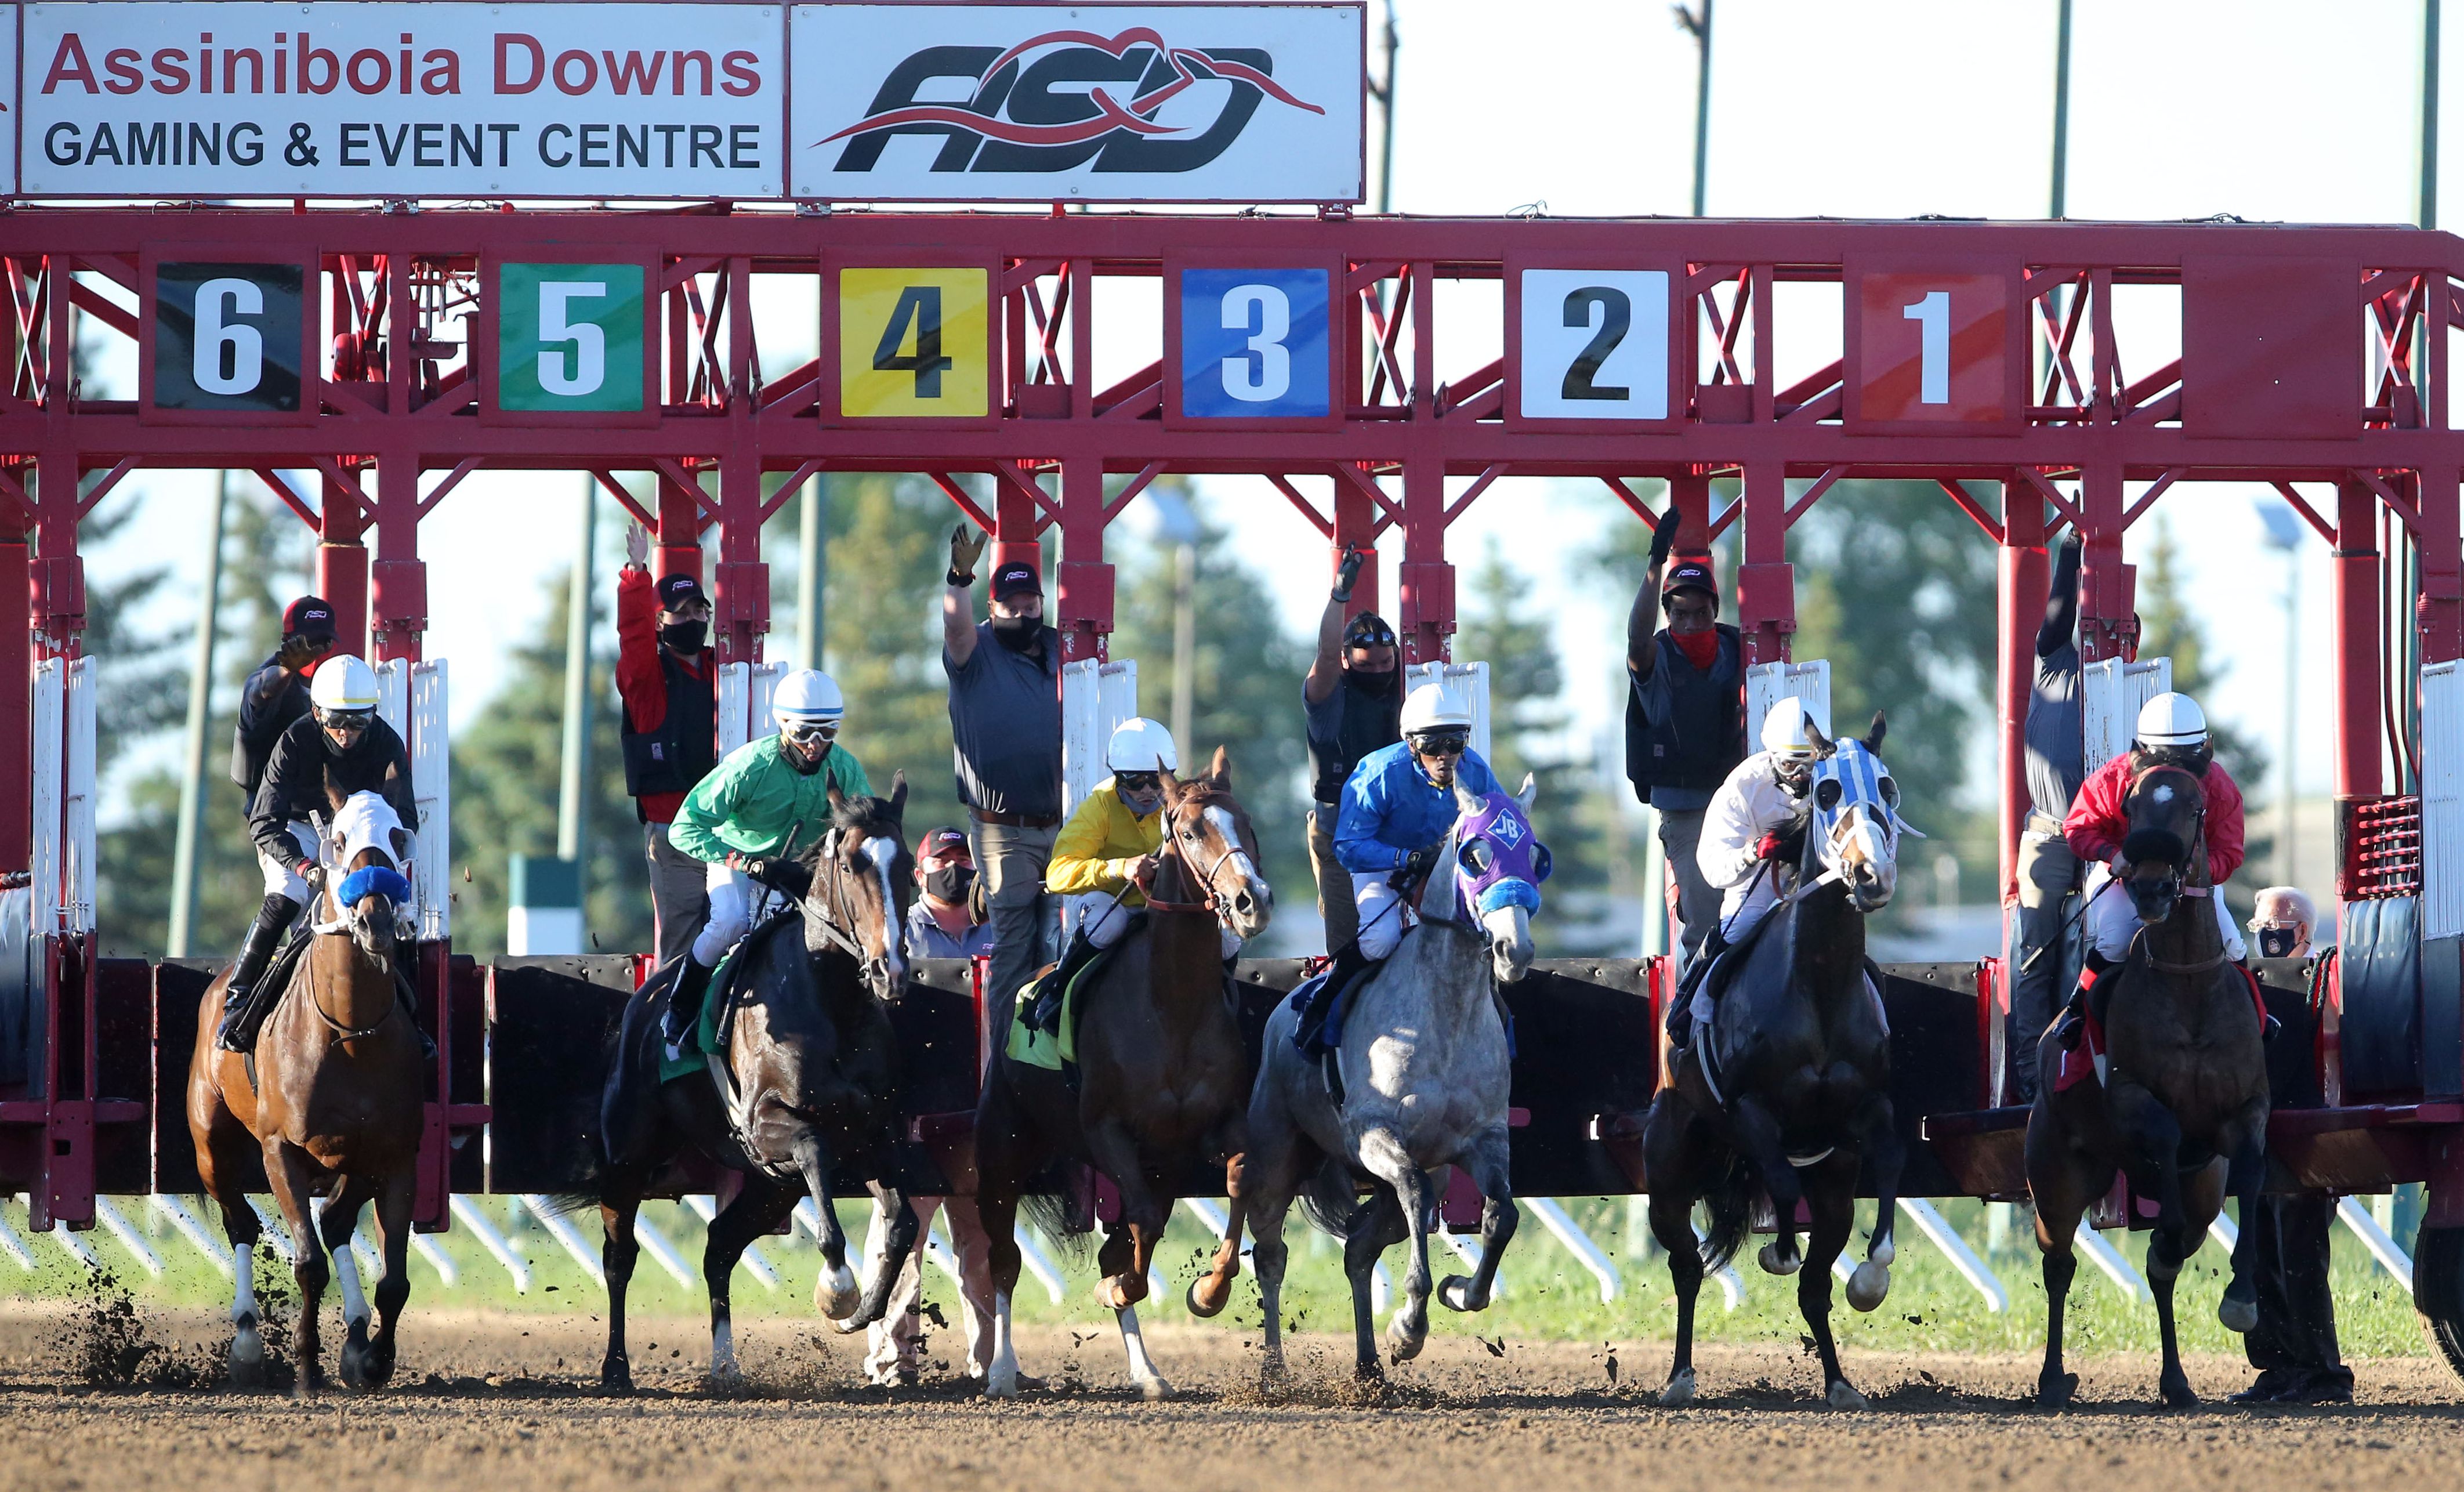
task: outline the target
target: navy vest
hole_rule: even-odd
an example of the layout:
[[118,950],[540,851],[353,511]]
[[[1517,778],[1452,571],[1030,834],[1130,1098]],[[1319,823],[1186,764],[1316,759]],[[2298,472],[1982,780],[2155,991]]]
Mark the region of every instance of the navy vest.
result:
[[1654,785],[1709,792],[1717,788],[1746,754],[1743,692],[1742,637],[1737,627],[1718,623],[1719,647],[1709,671],[1698,670],[1663,629],[1655,636],[1658,693],[1670,701],[1665,718],[1649,718],[1642,705],[1640,681],[1631,676],[1626,714],[1626,773],[1640,801],[1649,803]]

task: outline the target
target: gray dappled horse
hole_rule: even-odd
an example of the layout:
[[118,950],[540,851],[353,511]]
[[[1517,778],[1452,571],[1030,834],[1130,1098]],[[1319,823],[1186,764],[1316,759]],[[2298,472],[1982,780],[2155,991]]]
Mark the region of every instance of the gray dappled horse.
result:
[[[1846,1294],[1857,1310],[1875,1310],[1888,1291],[1896,1193],[1903,1155],[1890,1102],[1888,1031],[1867,975],[1864,917],[1888,904],[1895,887],[1899,790],[1877,755],[1885,726],[1879,713],[1865,740],[1832,741],[1812,731],[1818,755],[1796,890],[1772,907],[1726,978],[1725,990],[1650,1108],[1642,1140],[1652,1232],[1667,1253],[1679,1311],[1674,1359],[1661,1401],[1680,1405],[1695,1396],[1691,1352],[1695,1308],[1704,1273],[1726,1263],[1744,1240],[1756,1190],[1766,1193],[1782,1226],[1758,1258],[1768,1273],[1799,1275],[1798,1302],[1824,1373],[1826,1398],[1835,1409],[1866,1407],[1839,1368],[1829,1322],[1832,1266],[1850,1238],[1860,1172],[1870,1172],[1879,1195],[1877,1225]],[[1699,1244],[1690,1215],[1698,1196],[1708,1203],[1712,1228]],[[1810,1210],[1811,1237],[1801,1257],[1793,1220],[1801,1199]]]
[[[1519,1222],[1508,1174],[1509,1046],[1498,986],[1523,978],[1533,957],[1529,920],[1541,871],[1508,881],[1529,894],[1480,912],[1463,903],[1463,888],[1497,877],[1491,856],[1529,858],[1536,848],[1527,815],[1536,791],[1528,776],[1520,794],[1479,797],[1456,785],[1459,817],[1437,862],[1453,872],[1431,874],[1418,900],[1419,925],[1405,932],[1393,956],[1353,990],[1336,1053],[1346,1098],[1336,1106],[1319,1061],[1299,1053],[1292,1041],[1297,1013],[1285,1001],[1268,1020],[1248,1115],[1249,1152],[1228,1170],[1232,1218],[1213,1272],[1192,1287],[1194,1309],[1210,1287],[1217,1309],[1237,1262],[1243,1222],[1251,1228],[1264,1310],[1265,1370],[1271,1376],[1284,1372],[1280,1294],[1287,1255],[1283,1224],[1294,1196],[1306,1189],[1312,1219],[1345,1239],[1345,1266],[1353,1290],[1358,1376],[1381,1375],[1370,1294],[1372,1273],[1384,1248],[1408,1239],[1411,1250],[1403,1301],[1391,1319],[1387,1344],[1397,1363],[1417,1356],[1426,1335],[1431,1286],[1427,1229],[1437,1197],[1431,1169],[1463,1167],[1484,1196],[1481,1261],[1470,1278],[1449,1277],[1438,1295],[1458,1312],[1485,1308],[1500,1260]],[[1372,1188],[1366,1204],[1353,1205],[1360,1183]]]

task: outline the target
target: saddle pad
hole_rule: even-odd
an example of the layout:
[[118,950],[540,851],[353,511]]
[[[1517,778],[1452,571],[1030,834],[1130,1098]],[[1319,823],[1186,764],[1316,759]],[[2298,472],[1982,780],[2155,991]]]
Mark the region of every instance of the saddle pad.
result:
[[1120,938],[1111,947],[1097,950],[1065,986],[1054,1031],[1047,1034],[1029,1025],[1034,993],[1045,975],[1041,974],[1022,986],[1013,1002],[1013,1015],[1003,1050],[1013,1061],[1059,1073],[1076,1067],[1077,996],[1090,977],[1105,967],[1143,923],[1143,918],[1133,917]]
[[[659,1076],[662,1085],[709,1070],[707,1055],[723,1051],[722,1025],[731,1011],[737,992],[736,976],[744,964],[746,954],[790,920],[801,920],[801,914],[791,908],[770,917],[729,951],[713,974],[704,997],[699,1020],[692,1027],[677,1058],[670,1062],[662,1049]],[[672,982],[674,973],[663,969],[658,976]]]
[[[2056,1091],[2064,1091],[2092,1077],[2101,1086],[2103,1082],[2107,1057],[2105,1033],[2091,1005],[2084,1018],[2084,1036],[2077,1047],[2063,1050],[2058,1066],[2055,1086]],[[2268,1019],[2263,991],[2255,974],[2246,967],[2233,966],[2248,986],[2260,1030],[2265,1033]]]

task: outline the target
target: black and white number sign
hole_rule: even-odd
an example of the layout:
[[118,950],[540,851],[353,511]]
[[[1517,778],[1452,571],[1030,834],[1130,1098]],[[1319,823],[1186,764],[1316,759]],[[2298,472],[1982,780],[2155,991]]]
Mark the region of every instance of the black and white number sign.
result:
[[1666,271],[1524,269],[1520,278],[1520,378],[1516,412],[1524,419],[1660,421],[1668,417],[1668,274]]
[[150,403],[162,410],[295,414],[301,407],[303,269],[297,263],[164,261],[155,266]]

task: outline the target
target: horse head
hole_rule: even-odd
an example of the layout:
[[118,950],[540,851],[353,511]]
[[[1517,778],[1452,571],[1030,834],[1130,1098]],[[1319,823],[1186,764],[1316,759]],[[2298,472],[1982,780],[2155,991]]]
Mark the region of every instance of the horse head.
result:
[[320,859],[328,868],[320,928],[347,932],[361,955],[381,967],[390,967],[397,939],[410,933],[412,889],[402,869],[408,860],[410,835],[390,804],[380,794],[363,791],[341,801],[325,830]]
[[1541,904],[1538,886],[1551,872],[1551,854],[1538,839],[1527,813],[1536,795],[1536,780],[1528,774],[1518,794],[1501,792],[1475,796],[1458,781],[1453,789],[1460,812],[1449,839],[1453,848],[1453,900],[1458,915],[1478,923],[1489,937],[1494,974],[1501,982],[1516,982],[1528,973],[1534,952],[1529,922]]
[[1201,893],[1226,930],[1244,941],[1262,933],[1273,911],[1273,893],[1258,868],[1257,842],[1247,814],[1231,793],[1228,751],[1219,745],[1206,773],[1185,779],[1168,772],[1161,779],[1166,802],[1163,854],[1179,859],[1189,890]]
[[818,954],[835,948],[857,961],[865,986],[877,998],[887,1002],[904,996],[909,972],[902,943],[906,915],[913,895],[913,861],[902,828],[908,786],[903,771],[894,774],[891,797],[847,797],[833,785],[827,796],[833,815],[829,828],[805,858],[814,875],[803,904],[808,949]]
[[1896,889],[1896,845],[1901,835],[1917,833],[1899,817],[1900,790],[1878,752],[1887,731],[1882,713],[1875,713],[1867,737],[1833,740],[1808,723],[1817,753],[1810,793],[1815,834],[1810,836],[1809,852],[1845,887],[1850,901],[1859,912],[1872,913],[1888,905]]
[[2140,772],[2128,789],[2123,803],[2128,828],[2121,849],[2125,865],[2119,876],[2142,923],[2150,926],[2165,921],[2184,892],[2202,834],[2206,804],[2203,785],[2196,775],[2177,765],[2158,764]]

